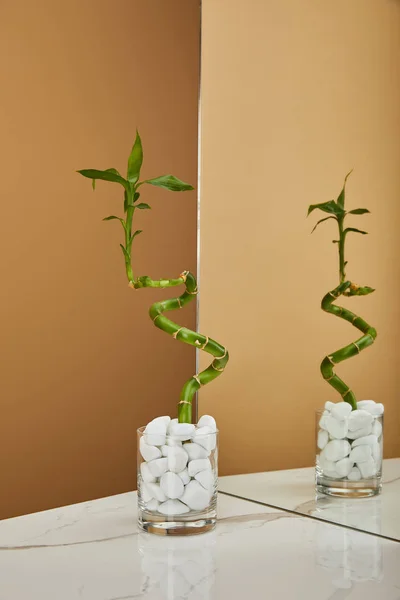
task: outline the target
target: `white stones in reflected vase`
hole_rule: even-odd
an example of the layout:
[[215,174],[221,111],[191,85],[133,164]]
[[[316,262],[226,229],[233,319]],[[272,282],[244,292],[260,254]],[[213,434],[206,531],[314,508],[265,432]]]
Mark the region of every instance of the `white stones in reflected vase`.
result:
[[380,471],[382,460],[382,425],[379,419],[384,410],[383,405],[369,400],[357,402],[357,409],[353,411],[349,403],[341,402],[336,404],[327,402],[319,423],[319,429],[317,435],[317,445],[320,451],[317,462],[320,472],[327,477],[352,481],[359,481],[364,478],[374,477]]
[[183,515],[190,511],[202,511],[208,506],[216,490],[216,474],[213,469],[217,459],[216,450],[217,426],[213,417],[206,415],[199,419],[197,426],[166,417],[159,417],[151,421],[146,427],[139,443],[140,453],[144,460],[140,465],[140,474],[138,483],[139,497],[147,511],[156,512],[165,515]]

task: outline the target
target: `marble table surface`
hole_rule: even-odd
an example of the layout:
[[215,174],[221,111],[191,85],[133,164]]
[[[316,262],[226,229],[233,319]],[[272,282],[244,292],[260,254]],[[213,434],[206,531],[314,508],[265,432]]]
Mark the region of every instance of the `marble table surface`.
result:
[[339,499],[315,494],[314,467],[221,477],[219,481],[219,490],[239,498],[246,499],[319,519],[369,532],[400,541],[400,458],[383,460],[383,491],[381,495],[372,498],[362,499]]
[[264,600],[269,597],[284,600],[400,600],[400,544],[384,538],[223,495],[219,495],[219,520],[216,531],[188,538],[176,537],[160,537],[139,532],[136,525],[136,492],[125,494],[7,520],[0,521],[0,600],[129,600],[142,598],[149,600]]

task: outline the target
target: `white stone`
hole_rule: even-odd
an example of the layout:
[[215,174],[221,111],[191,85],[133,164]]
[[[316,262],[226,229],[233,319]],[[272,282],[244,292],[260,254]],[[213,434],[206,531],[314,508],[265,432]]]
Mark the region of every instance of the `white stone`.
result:
[[192,438],[194,442],[198,444],[204,448],[209,453],[216,448],[216,435],[213,431],[209,426],[204,426],[196,430]]
[[322,470],[324,475],[332,477],[337,477],[335,466],[336,463],[327,459],[324,453],[325,452],[321,452],[318,458],[318,464]]
[[164,423],[166,428],[167,429],[171,420],[172,419],[168,416],[159,416],[161,417],[157,417],[151,421],[153,422],[151,423]]
[[329,411],[327,411],[325,410],[322,415],[319,422],[319,427],[322,429],[326,430],[327,418],[330,414]]
[[349,456],[350,460],[351,460],[359,466],[360,463],[367,461],[372,458],[372,454],[371,447],[367,445],[361,445],[363,446],[358,446],[352,449]]
[[152,494],[147,487],[146,484],[142,483],[141,490],[141,497],[144,503],[148,503],[153,498]]
[[215,419],[212,416],[208,415],[204,415],[198,420],[197,427],[200,428],[204,426],[208,426],[213,432],[217,431],[217,427]]
[[154,420],[149,423],[146,427],[144,431],[144,439],[147,444],[155,446],[161,446],[165,444],[167,427],[164,420]]
[[184,470],[187,464],[188,460],[188,455],[182,447],[171,447],[166,460],[168,460],[168,469],[174,473],[178,473]]
[[168,455],[169,449],[170,451],[170,446],[169,446],[165,444],[161,448],[162,455],[163,457],[167,457]]
[[343,420],[347,417],[348,417],[352,410],[351,406],[349,403],[342,401],[344,402],[339,402],[335,404],[334,405],[331,409],[331,413],[332,417],[334,417],[339,420]]
[[183,444],[183,448],[187,453],[190,461],[191,460],[192,460],[200,458],[206,458],[208,457],[208,453],[206,449],[200,445],[196,443],[185,443],[187,444]]
[[168,436],[171,432],[171,429],[174,425],[178,423],[178,418],[174,418],[173,420],[172,418],[168,425],[167,430],[167,431]]
[[164,502],[167,499],[159,484],[157,483],[148,483],[146,484],[145,485],[147,490],[150,495],[151,498],[154,498],[160,502]]
[[360,471],[358,467],[354,466],[351,470],[347,477],[349,481],[357,481],[361,479],[361,475]]
[[348,427],[350,431],[354,431],[365,428],[369,427],[372,423],[373,419],[372,415],[368,411],[361,409],[357,409],[352,412],[348,418]]
[[167,446],[182,446],[182,442],[179,440],[174,439],[167,436],[166,443]]
[[325,410],[327,411],[331,411],[332,409],[335,405],[336,404],[330,401],[327,401],[325,404]]
[[380,416],[384,411],[384,405],[380,403],[377,403],[372,400],[366,400],[362,401],[359,401],[357,404],[358,408],[360,408],[369,412],[373,415],[376,416]]
[[337,439],[342,439],[346,437],[348,432],[348,427],[347,420],[339,420],[335,417],[331,415],[326,418],[326,428],[331,437]]
[[378,439],[381,436],[382,432],[382,425],[380,421],[376,419],[375,419],[372,425],[372,433],[377,436]]
[[158,511],[159,501],[154,498],[147,502],[146,505],[146,509],[150,511]]
[[164,458],[159,458],[149,462],[147,464],[152,475],[157,478],[167,471],[168,467],[168,459],[163,457]]
[[335,468],[337,473],[338,473],[339,477],[346,477],[351,471],[354,465],[354,462],[349,458],[344,458],[336,462]]
[[[185,486],[185,490],[181,500],[188,506],[193,510],[201,510],[205,509],[208,505],[210,500],[210,496],[208,491],[196,480],[192,480]],[[189,466],[193,463],[189,463]]]
[[167,472],[162,475],[160,482],[160,486],[162,490],[167,497],[171,499],[175,499],[181,497],[184,491],[184,485],[180,477],[176,473],[172,472]]
[[382,453],[381,444],[378,442],[372,446],[372,456],[375,462],[378,469],[379,469],[381,465]]
[[159,505],[158,510],[161,514],[168,515],[177,515],[186,513],[190,510],[188,506],[180,501],[176,499],[170,499]]
[[204,470],[199,472],[195,475],[195,479],[207,490],[212,491],[215,484],[215,479],[212,470],[208,469],[209,470]]
[[372,428],[372,423],[370,426],[353,431],[349,431],[347,435],[348,439],[357,439],[371,434]]
[[171,421],[171,425],[169,431],[170,436],[177,440],[184,441],[189,440],[193,435],[195,431],[195,425],[187,423],[177,423],[179,422],[173,423]]
[[196,459],[192,461],[189,462],[188,467],[188,472],[191,477],[193,477],[199,472],[205,470],[211,469],[211,464],[208,458],[204,459]]
[[318,448],[322,450],[327,444],[329,440],[329,436],[328,432],[322,429],[318,432],[317,440],[317,444]]
[[147,444],[143,436],[140,439],[139,446],[140,452],[145,461],[149,461],[153,460],[162,456],[161,452],[156,446]]
[[142,462],[140,466],[140,470],[142,479],[145,483],[152,483],[156,481],[156,479],[152,474],[146,462]]
[[376,435],[371,434],[371,435],[361,437],[357,439],[352,442],[352,448],[362,445],[366,445],[373,446],[377,444],[378,440]]
[[371,457],[369,460],[358,463],[357,464],[363,478],[367,478],[372,477],[377,474],[377,468],[375,462]]
[[184,470],[178,473],[178,475],[182,481],[185,486],[190,481],[190,477],[187,469],[184,469]]
[[336,439],[329,442],[328,443],[323,451],[324,455],[327,460],[333,461],[337,461],[342,459],[349,455],[351,448],[349,442],[346,440],[336,440]]

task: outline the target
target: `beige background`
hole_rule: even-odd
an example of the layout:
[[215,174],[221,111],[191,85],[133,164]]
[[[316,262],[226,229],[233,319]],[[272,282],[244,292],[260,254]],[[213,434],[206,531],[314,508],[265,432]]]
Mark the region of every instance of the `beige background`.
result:
[[[194,353],[154,328],[147,316],[148,305],[163,294],[146,290],[135,293],[127,288],[121,251],[121,229],[115,222],[103,223],[102,217],[123,211],[120,187],[101,183],[94,195],[89,181],[75,174],[76,168],[124,168],[137,125],[140,129],[145,151],[144,176],[156,176],[171,172],[190,182],[196,182],[199,9],[197,0],[117,0],[20,1],[2,0],[0,7],[0,118],[1,206],[0,263],[2,290],[0,301],[1,327],[0,386],[0,518],[134,489],[136,485],[135,429],[160,413],[174,412],[181,385],[194,371]],[[142,211],[137,217],[137,226],[145,231],[134,243],[136,273],[160,277],[177,276],[184,268],[196,268],[196,193],[174,194],[154,188],[145,190],[153,211]],[[194,305],[180,318],[194,327]]]
[[368,207],[373,214],[349,219],[349,224],[369,230],[370,236],[350,235],[347,243],[348,276],[359,283],[377,288],[374,295],[344,302],[379,329],[376,345],[336,369],[361,398],[372,398],[386,405],[385,456],[400,455],[400,406],[398,389],[400,260],[400,4],[391,0],[340,0],[331,3],[314,0],[203,0],[201,261],[200,328],[228,346],[232,359],[223,377],[200,392],[200,412],[211,412],[217,417],[221,431],[221,474],[268,470],[311,465],[314,459],[314,409],[338,397],[319,375],[319,364],[324,355],[358,338],[355,328],[319,310],[321,296],[337,285],[337,247],[330,242],[336,236],[332,221],[321,225],[311,238],[310,231],[318,216],[305,220],[308,205],[337,197],[346,171],[355,168],[348,186],[348,207]]

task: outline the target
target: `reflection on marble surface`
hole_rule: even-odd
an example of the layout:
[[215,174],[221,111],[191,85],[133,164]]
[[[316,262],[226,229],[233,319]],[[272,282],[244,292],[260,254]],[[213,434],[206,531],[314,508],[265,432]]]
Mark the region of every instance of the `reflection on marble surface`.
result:
[[314,468],[297,469],[224,477],[220,478],[220,491],[250,500],[263,503],[309,516],[383,536],[393,539],[400,540],[400,513],[399,508],[400,486],[400,458],[398,459],[387,459],[383,461],[383,491],[381,495],[372,498],[358,499],[350,499],[334,498],[323,495],[316,495],[314,488]]
[[136,526],[136,493],[131,493],[0,522],[0,600],[128,600],[141,598],[149,600],[263,600],[267,598],[321,600],[329,599],[400,600],[400,544],[380,538],[226,496],[219,496],[219,522],[215,532],[189,538],[153,536],[139,532]]

